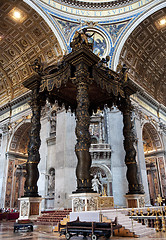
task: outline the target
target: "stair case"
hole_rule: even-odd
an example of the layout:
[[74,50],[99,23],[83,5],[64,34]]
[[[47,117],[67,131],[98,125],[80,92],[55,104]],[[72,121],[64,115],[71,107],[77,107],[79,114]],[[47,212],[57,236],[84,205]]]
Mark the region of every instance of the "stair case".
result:
[[114,233],[115,236],[134,237],[141,237],[149,235],[155,233],[155,229],[151,228],[148,227],[131,219],[129,216],[127,216],[119,210],[105,210],[101,211],[103,215],[103,219],[102,220],[103,222],[108,221],[113,221],[117,216],[118,224],[122,225],[122,228],[115,230]]
[[72,210],[58,210],[56,211],[51,211],[43,212],[41,216],[37,218],[37,221],[36,219],[35,224],[43,224],[47,225],[50,224],[54,225],[54,226],[58,224],[58,222],[59,222],[64,219],[67,218],[67,217],[71,211]]
[[[125,237],[135,237],[140,238],[145,236],[150,235],[155,233],[155,229],[151,228],[148,227],[131,219],[129,216],[126,216],[123,210],[117,210],[113,209],[109,210],[101,210],[100,212],[102,215],[102,222],[107,222],[114,221],[116,216],[119,224],[123,227],[114,231],[114,236]],[[41,215],[43,216],[37,218],[36,224],[51,224],[55,227],[53,227],[53,231],[56,232],[58,231],[58,222],[61,222],[61,224],[65,225],[70,219],[69,215],[71,211],[72,210],[56,210],[58,211],[45,212]]]

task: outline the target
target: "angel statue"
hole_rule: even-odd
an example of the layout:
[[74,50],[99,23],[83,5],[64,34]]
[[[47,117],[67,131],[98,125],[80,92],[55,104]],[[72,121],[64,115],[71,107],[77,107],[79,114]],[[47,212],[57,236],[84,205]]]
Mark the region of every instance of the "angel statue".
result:
[[90,34],[86,32],[88,31],[87,28],[83,28],[83,29],[80,30],[82,31],[76,31],[74,35],[73,40],[70,44],[71,48],[75,50],[82,45],[86,45],[87,46],[91,49],[92,49],[92,43],[89,43],[89,40],[95,33]]

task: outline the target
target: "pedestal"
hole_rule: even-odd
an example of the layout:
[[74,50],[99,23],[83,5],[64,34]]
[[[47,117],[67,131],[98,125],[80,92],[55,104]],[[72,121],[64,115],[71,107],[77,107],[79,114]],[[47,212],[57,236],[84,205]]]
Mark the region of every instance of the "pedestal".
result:
[[41,215],[41,204],[42,198],[40,197],[25,197],[17,199],[20,201],[20,213],[18,221],[19,220],[34,220]]
[[91,221],[96,222],[100,221],[100,213],[97,211],[96,211],[98,207],[98,200],[99,194],[97,193],[76,193],[69,196],[72,198],[72,211],[70,214],[70,221],[75,221],[79,216],[79,220],[82,221]]
[[128,194],[126,195],[125,195],[127,202],[127,207],[130,208],[140,208],[145,207],[145,199],[144,201],[145,195],[143,194]]
[[98,203],[98,199],[99,195],[98,193],[76,193],[69,196],[72,198],[72,212],[76,212],[89,211],[93,211],[97,210]]

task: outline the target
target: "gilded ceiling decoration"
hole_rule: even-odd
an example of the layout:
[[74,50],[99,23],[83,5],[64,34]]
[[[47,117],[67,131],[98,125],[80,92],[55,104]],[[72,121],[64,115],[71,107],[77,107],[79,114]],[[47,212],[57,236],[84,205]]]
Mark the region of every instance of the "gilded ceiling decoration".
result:
[[131,34],[125,43],[120,56],[120,61],[126,64],[129,69],[129,74],[132,79],[142,87],[155,99],[160,103],[166,106],[166,8],[164,8],[154,13],[137,26],[135,30]]
[[27,91],[23,86],[22,83],[25,79],[31,75],[32,71],[30,65],[39,55],[44,63],[51,64],[56,61],[62,57],[62,52],[60,48],[59,44],[54,34],[43,19],[29,6],[21,0],[1,0],[0,3],[0,91],[1,101],[0,105],[10,101],[14,98]]

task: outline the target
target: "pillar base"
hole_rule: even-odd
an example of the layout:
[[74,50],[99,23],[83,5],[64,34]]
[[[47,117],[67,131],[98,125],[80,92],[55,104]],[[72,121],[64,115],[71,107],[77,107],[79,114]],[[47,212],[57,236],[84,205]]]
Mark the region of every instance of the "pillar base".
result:
[[125,196],[127,203],[127,207],[130,208],[140,208],[145,207],[145,195],[143,194],[129,194],[125,195]]
[[20,212],[18,221],[19,220],[34,220],[41,215],[41,204],[42,198],[40,197],[25,197],[17,199],[20,201]]
[[99,194],[97,193],[75,193],[71,195],[70,194],[70,198],[72,198],[72,212],[91,211],[93,211],[97,210],[98,206],[98,200]]

